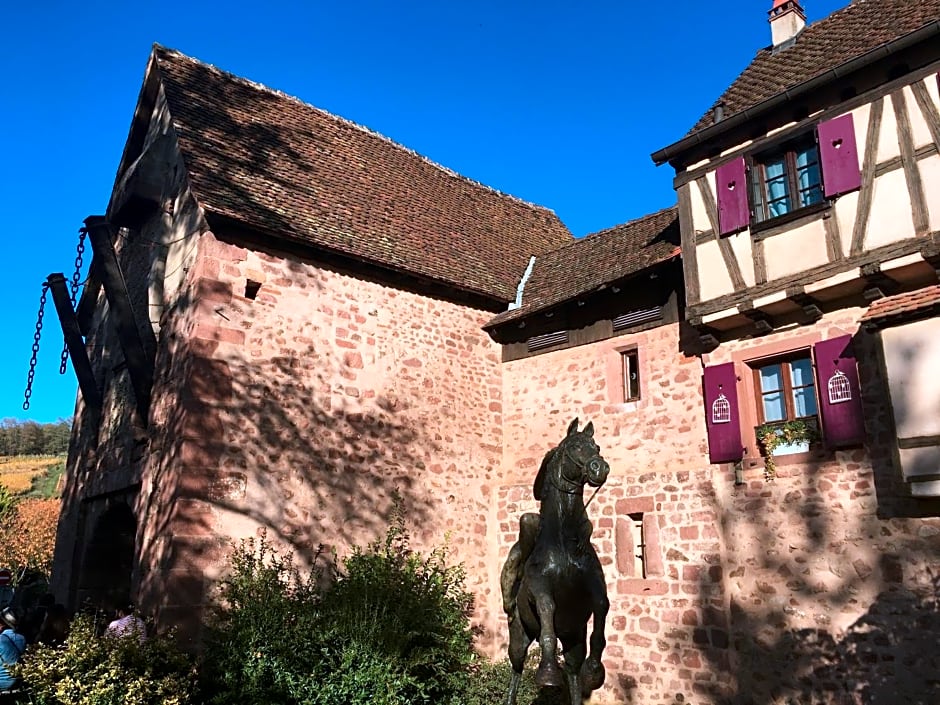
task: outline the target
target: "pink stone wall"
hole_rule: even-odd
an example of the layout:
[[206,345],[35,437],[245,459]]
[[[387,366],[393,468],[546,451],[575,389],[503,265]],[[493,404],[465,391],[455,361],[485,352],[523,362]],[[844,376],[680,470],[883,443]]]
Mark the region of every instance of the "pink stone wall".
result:
[[[499,582],[487,557],[486,530],[490,504],[489,485],[499,473],[502,395],[498,348],[480,328],[492,314],[382,285],[317,265],[229,245],[207,233],[202,236],[198,265],[190,274],[185,313],[173,325],[165,378],[154,416],[166,441],[164,456],[154,456],[148,469],[148,487],[174,500],[152,502],[144,544],[149,565],[171,575],[187,599],[198,594],[203,602],[210,584],[224,566],[226,539],[256,535],[264,527],[270,539],[294,547],[301,559],[309,559],[321,544],[343,555],[352,543],[363,545],[385,533],[393,492],[403,497],[416,549],[428,549],[446,543],[467,567],[468,587],[481,596],[476,621],[490,624],[486,595]],[[150,597],[168,615],[183,604],[155,582]],[[261,283],[255,299],[245,297],[247,281]]]
[[[610,477],[588,507],[595,529],[593,539],[604,567],[611,607],[608,621],[607,682],[594,698],[606,702],[674,703],[673,695],[709,688],[720,692],[728,678],[706,660],[702,650],[713,643],[727,647],[729,636],[724,606],[720,540],[711,469],[706,463],[706,443],[701,394],[701,361],[679,351],[679,325],[672,325],[509,363],[504,366],[504,484],[498,490],[496,500],[498,528],[497,560],[501,563],[518,532],[518,518],[524,511],[537,511],[531,486],[544,453],[561,439],[574,416],[595,423],[595,438],[611,467]],[[642,392],[638,401],[624,403],[621,374],[621,350],[637,349]],[[646,575],[635,572],[630,515],[642,515],[646,560]],[[503,629],[497,653],[505,648],[507,636]]]
[[876,335],[859,330],[856,322],[865,309],[847,309],[828,315],[814,325],[753,340],[724,343],[706,361],[711,364],[745,359],[766,346],[853,334],[858,361],[868,442],[865,447],[833,452],[822,451],[798,463],[779,462],[776,480],[764,481],[762,467],[745,467],[745,484],[735,487],[730,467],[715,473],[715,493],[719,513],[723,571],[733,651],[703,648],[703,657],[714,663],[730,661],[737,696],[751,696],[755,702],[784,702],[787,696],[799,702],[931,702],[940,696],[940,661],[935,648],[935,631],[940,622],[940,581],[935,567],[940,551],[940,502],[910,499],[892,454],[893,428]]
[[[780,460],[777,479],[765,482],[761,463],[746,464],[743,485],[736,485],[732,466],[708,466],[701,396],[701,361],[680,355],[673,327],[513,362],[504,367],[504,483],[496,493],[499,561],[516,537],[518,515],[536,509],[530,487],[543,453],[560,438],[571,416],[595,422],[597,440],[612,467],[611,477],[589,508],[611,600],[606,658],[608,681],[596,700],[667,705],[678,703],[784,703],[929,702],[938,689],[940,664],[933,641],[940,622],[940,582],[935,567],[940,551],[940,503],[909,498],[892,455],[892,426],[875,336],[862,332],[856,338],[869,446],[852,450],[815,454],[795,464]],[[742,359],[763,346],[795,344],[856,332],[859,309],[828,316],[817,324],[752,340],[724,343],[706,359],[706,365]],[[645,381],[640,403],[617,404],[616,350],[636,345]],[[642,513],[647,545],[647,574],[638,578],[632,569],[627,515]]]

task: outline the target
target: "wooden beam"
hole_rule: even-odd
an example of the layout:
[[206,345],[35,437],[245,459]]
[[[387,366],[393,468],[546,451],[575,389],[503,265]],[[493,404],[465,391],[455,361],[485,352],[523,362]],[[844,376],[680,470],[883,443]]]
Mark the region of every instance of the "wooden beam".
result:
[[[719,250],[725,263],[728,274],[735,291],[740,291],[746,287],[742,272],[730,242],[727,238],[719,236],[718,241]],[[720,233],[717,202],[712,192],[708,181],[704,176],[696,180],[700,190],[700,194],[706,210],[711,228],[716,233]]]
[[797,290],[792,292],[788,290],[788,298],[801,308],[809,323],[813,323],[822,318],[824,314],[817,300],[803,291],[801,286]]
[[880,135],[884,104],[884,98],[879,98],[871,104],[862,169],[862,178],[851,242],[850,253],[855,255],[863,253],[873,197],[878,145]]
[[64,335],[66,344],[86,407],[98,414],[102,407],[102,400],[87,353],[85,345],[72,305],[65,277],[62,273],[53,273],[46,278]]
[[898,129],[898,139],[903,170],[909,193],[914,230],[917,235],[925,235],[929,230],[929,220],[924,186],[916,159],[912,128],[903,90],[899,90],[890,95]]
[[765,335],[773,332],[774,328],[768,315],[759,309],[749,308],[740,312],[753,323],[755,331],[759,335]]
[[[95,257],[99,261],[98,270],[115,323],[130,377],[141,422],[144,426],[148,425],[149,410],[153,377],[153,360],[147,352],[130,300],[125,280],[113,246],[112,227],[103,216],[90,216],[84,220]],[[147,321],[145,330],[151,330]],[[151,345],[149,349],[154,350],[156,345]]]

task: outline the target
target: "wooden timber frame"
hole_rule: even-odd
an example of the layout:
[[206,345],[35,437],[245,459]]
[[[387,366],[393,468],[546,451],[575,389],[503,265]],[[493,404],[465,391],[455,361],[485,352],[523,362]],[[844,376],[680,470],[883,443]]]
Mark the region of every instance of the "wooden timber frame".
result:
[[118,337],[125,359],[135,397],[137,410],[142,424],[147,427],[154,371],[154,361],[147,351],[132,307],[125,280],[113,244],[113,226],[104,216],[89,216],[84,221],[94,253],[92,265],[103,286],[108,303],[114,318]]
[[96,414],[101,412],[102,400],[87,353],[84,342],[68,290],[65,276],[61,273],[53,273],[46,278],[64,335],[67,348],[79,385],[85,405]]

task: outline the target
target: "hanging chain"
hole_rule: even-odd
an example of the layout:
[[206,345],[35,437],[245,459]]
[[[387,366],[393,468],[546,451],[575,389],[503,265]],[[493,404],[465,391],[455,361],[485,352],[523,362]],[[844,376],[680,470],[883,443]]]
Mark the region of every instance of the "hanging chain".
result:
[[38,353],[40,348],[40,341],[43,324],[44,309],[49,286],[48,282],[44,282],[42,288],[42,292],[40,300],[32,350],[28,373],[23,406],[24,411],[30,409],[30,398],[32,394],[32,388],[34,380]]
[[[83,263],[83,255],[85,247],[85,239],[87,235],[87,229],[83,227],[78,230],[80,234],[75,261],[75,266],[71,281],[71,290],[70,295],[73,310],[75,310],[77,294],[80,285],[81,271]],[[67,340],[64,344],[60,359],[60,365],[59,372],[61,376],[66,373],[69,356]]]

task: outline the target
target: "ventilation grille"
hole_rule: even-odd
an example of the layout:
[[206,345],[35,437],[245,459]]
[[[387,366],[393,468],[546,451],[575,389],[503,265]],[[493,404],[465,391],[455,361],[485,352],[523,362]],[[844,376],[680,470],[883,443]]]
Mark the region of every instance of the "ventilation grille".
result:
[[651,308],[634,310],[621,315],[612,320],[613,331],[616,331],[652,321],[661,320],[663,313],[663,306],[657,306]]
[[565,330],[556,332],[534,336],[528,339],[527,344],[528,351],[532,352],[568,342],[569,338],[569,332]]

